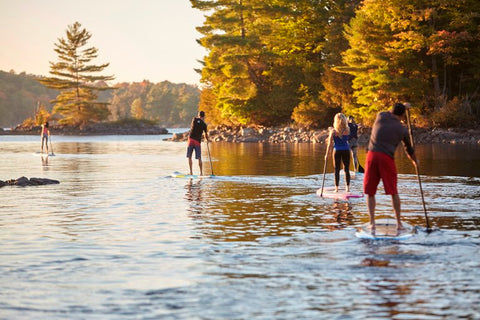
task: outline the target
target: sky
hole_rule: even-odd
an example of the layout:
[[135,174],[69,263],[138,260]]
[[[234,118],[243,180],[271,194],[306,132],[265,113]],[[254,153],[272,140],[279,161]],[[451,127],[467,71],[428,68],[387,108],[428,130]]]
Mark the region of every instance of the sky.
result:
[[184,83],[199,85],[200,76],[193,68],[201,68],[200,61],[208,52],[195,41],[201,37],[195,28],[202,25],[204,20],[204,13],[191,7],[190,0],[0,0],[0,70],[8,72],[13,69],[17,74],[23,72],[29,74],[49,76],[50,66],[49,61],[58,62],[54,48],[59,38],[66,38],[66,28],[78,21],[92,35],[85,48],[94,47],[98,48],[98,57],[91,64],[111,63],[100,75],[114,75],[115,79],[111,83],[126,82],[139,82],[146,80],[156,83],[166,80],[175,83]]

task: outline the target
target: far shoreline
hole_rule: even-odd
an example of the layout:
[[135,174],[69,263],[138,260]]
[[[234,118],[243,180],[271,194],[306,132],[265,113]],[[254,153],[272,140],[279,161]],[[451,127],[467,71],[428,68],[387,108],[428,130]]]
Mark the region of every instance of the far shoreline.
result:
[[[209,130],[209,141],[214,142],[251,143],[317,143],[324,144],[329,134],[329,129],[313,129],[297,128],[288,126],[284,127],[242,127],[212,126]],[[480,129],[451,128],[447,129],[436,128],[432,129],[418,128],[412,128],[414,140],[415,144],[442,143],[440,144],[459,144],[480,145]],[[358,144],[363,146],[368,144],[371,128],[360,126],[358,133]],[[164,140],[180,142],[188,140],[188,131],[181,133],[174,133],[171,138]]]
[[[324,143],[328,135],[328,129],[313,129],[297,128],[289,126],[283,127],[265,127],[259,126],[249,127],[211,126],[209,130],[209,142],[255,143]],[[101,123],[86,126],[82,128],[65,126],[50,126],[52,136],[94,136],[117,135],[164,135],[173,134],[170,138],[162,139],[166,141],[181,142],[188,140],[188,129],[180,133],[169,132],[168,128],[150,124],[123,124]],[[432,129],[418,128],[413,128],[414,143],[419,144],[437,143],[450,144],[461,144],[480,145],[480,129],[450,128],[446,129],[436,128]],[[25,128],[17,128],[9,130],[0,129],[0,135],[40,135],[41,126]],[[359,145],[367,145],[370,134],[371,128],[365,127],[359,127]]]

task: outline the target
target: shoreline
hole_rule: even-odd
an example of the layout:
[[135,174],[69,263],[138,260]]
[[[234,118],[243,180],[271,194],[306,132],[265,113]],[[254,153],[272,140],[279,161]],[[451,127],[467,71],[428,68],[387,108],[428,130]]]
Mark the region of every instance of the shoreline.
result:
[[[168,134],[170,133],[166,128],[155,125],[151,125],[143,123],[127,124],[103,123],[94,124],[88,125],[82,128],[67,126],[50,126],[50,131],[52,135],[77,136],[102,135],[157,135]],[[19,127],[9,130],[0,129],[0,135],[40,135],[41,131],[41,126],[33,126],[29,127]]]
[[[329,133],[328,129],[309,130],[304,128],[284,127],[243,127],[213,126],[209,131],[209,140],[213,142],[254,143],[319,143],[324,144]],[[50,128],[52,135],[77,136],[112,135],[159,135],[172,134],[172,137],[162,140],[166,141],[183,142],[188,140],[188,128],[185,132],[179,133],[171,133],[166,128],[154,125],[114,125],[108,124],[95,124],[87,126],[81,129],[76,127],[54,126]],[[440,143],[447,144],[463,144],[480,145],[480,129],[463,129],[457,128],[441,129],[437,128],[431,129],[417,128],[413,128],[414,144]],[[0,135],[40,135],[41,128],[40,127],[20,128],[9,130],[0,129]],[[372,128],[359,126],[358,135],[358,144],[363,146],[367,144]]]
[[[240,127],[236,128],[223,126],[217,126],[210,129],[208,135],[211,142],[254,143],[319,143],[324,144],[329,134],[329,129],[313,130],[308,130],[303,128],[283,127],[274,128],[258,127]],[[453,129],[455,128],[443,129],[436,128],[432,129],[413,128],[414,144],[440,143],[449,144],[465,144],[480,145],[480,129]],[[358,144],[363,146],[368,144],[371,128],[359,126],[358,135]],[[183,133],[175,133],[172,137],[164,140],[179,142],[188,140],[188,131]]]

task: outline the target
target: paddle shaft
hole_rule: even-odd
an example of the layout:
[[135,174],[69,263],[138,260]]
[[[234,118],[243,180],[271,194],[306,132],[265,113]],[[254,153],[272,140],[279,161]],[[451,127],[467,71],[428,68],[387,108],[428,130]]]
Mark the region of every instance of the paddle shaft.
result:
[[211,175],[214,175],[212,163],[209,149],[209,145],[208,140],[206,140],[207,150],[210,164],[211,170]]
[[51,151],[52,155],[54,155],[53,147],[52,144],[51,140],[51,136],[50,135],[49,139]]
[[326,173],[328,158],[329,149],[327,145],[327,149],[325,159],[324,167],[323,172],[323,176],[321,190],[320,197],[323,197],[324,186]]
[[[416,172],[417,178],[419,185],[423,207],[426,222],[426,226],[427,230],[430,230],[430,225],[427,213],[426,205],[425,204],[424,195],[422,187],[419,169],[418,165],[415,161],[414,167]],[[407,123],[410,137],[411,142],[413,148],[414,146],[413,134],[410,119],[410,114],[408,108],[406,110],[407,119]]]

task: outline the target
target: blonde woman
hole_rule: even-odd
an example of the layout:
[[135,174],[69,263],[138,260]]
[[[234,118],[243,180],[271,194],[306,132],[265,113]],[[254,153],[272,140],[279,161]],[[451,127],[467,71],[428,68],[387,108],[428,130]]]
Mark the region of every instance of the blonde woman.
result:
[[325,157],[326,162],[329,153],[333,151],[333,161],[335,172],[335,192],[338,192],[341,166],[342,162],[344,168],[346,183],[346,192],[350,192],[350,174],[349,170],[350,162],[350,149],[348,139],[349,141],[350,132],[347,119],[345,115],[341,113],[337,113],[334,118],[334,122],[333,127],[330,131],[329,137],[327,139],[327,151]]

